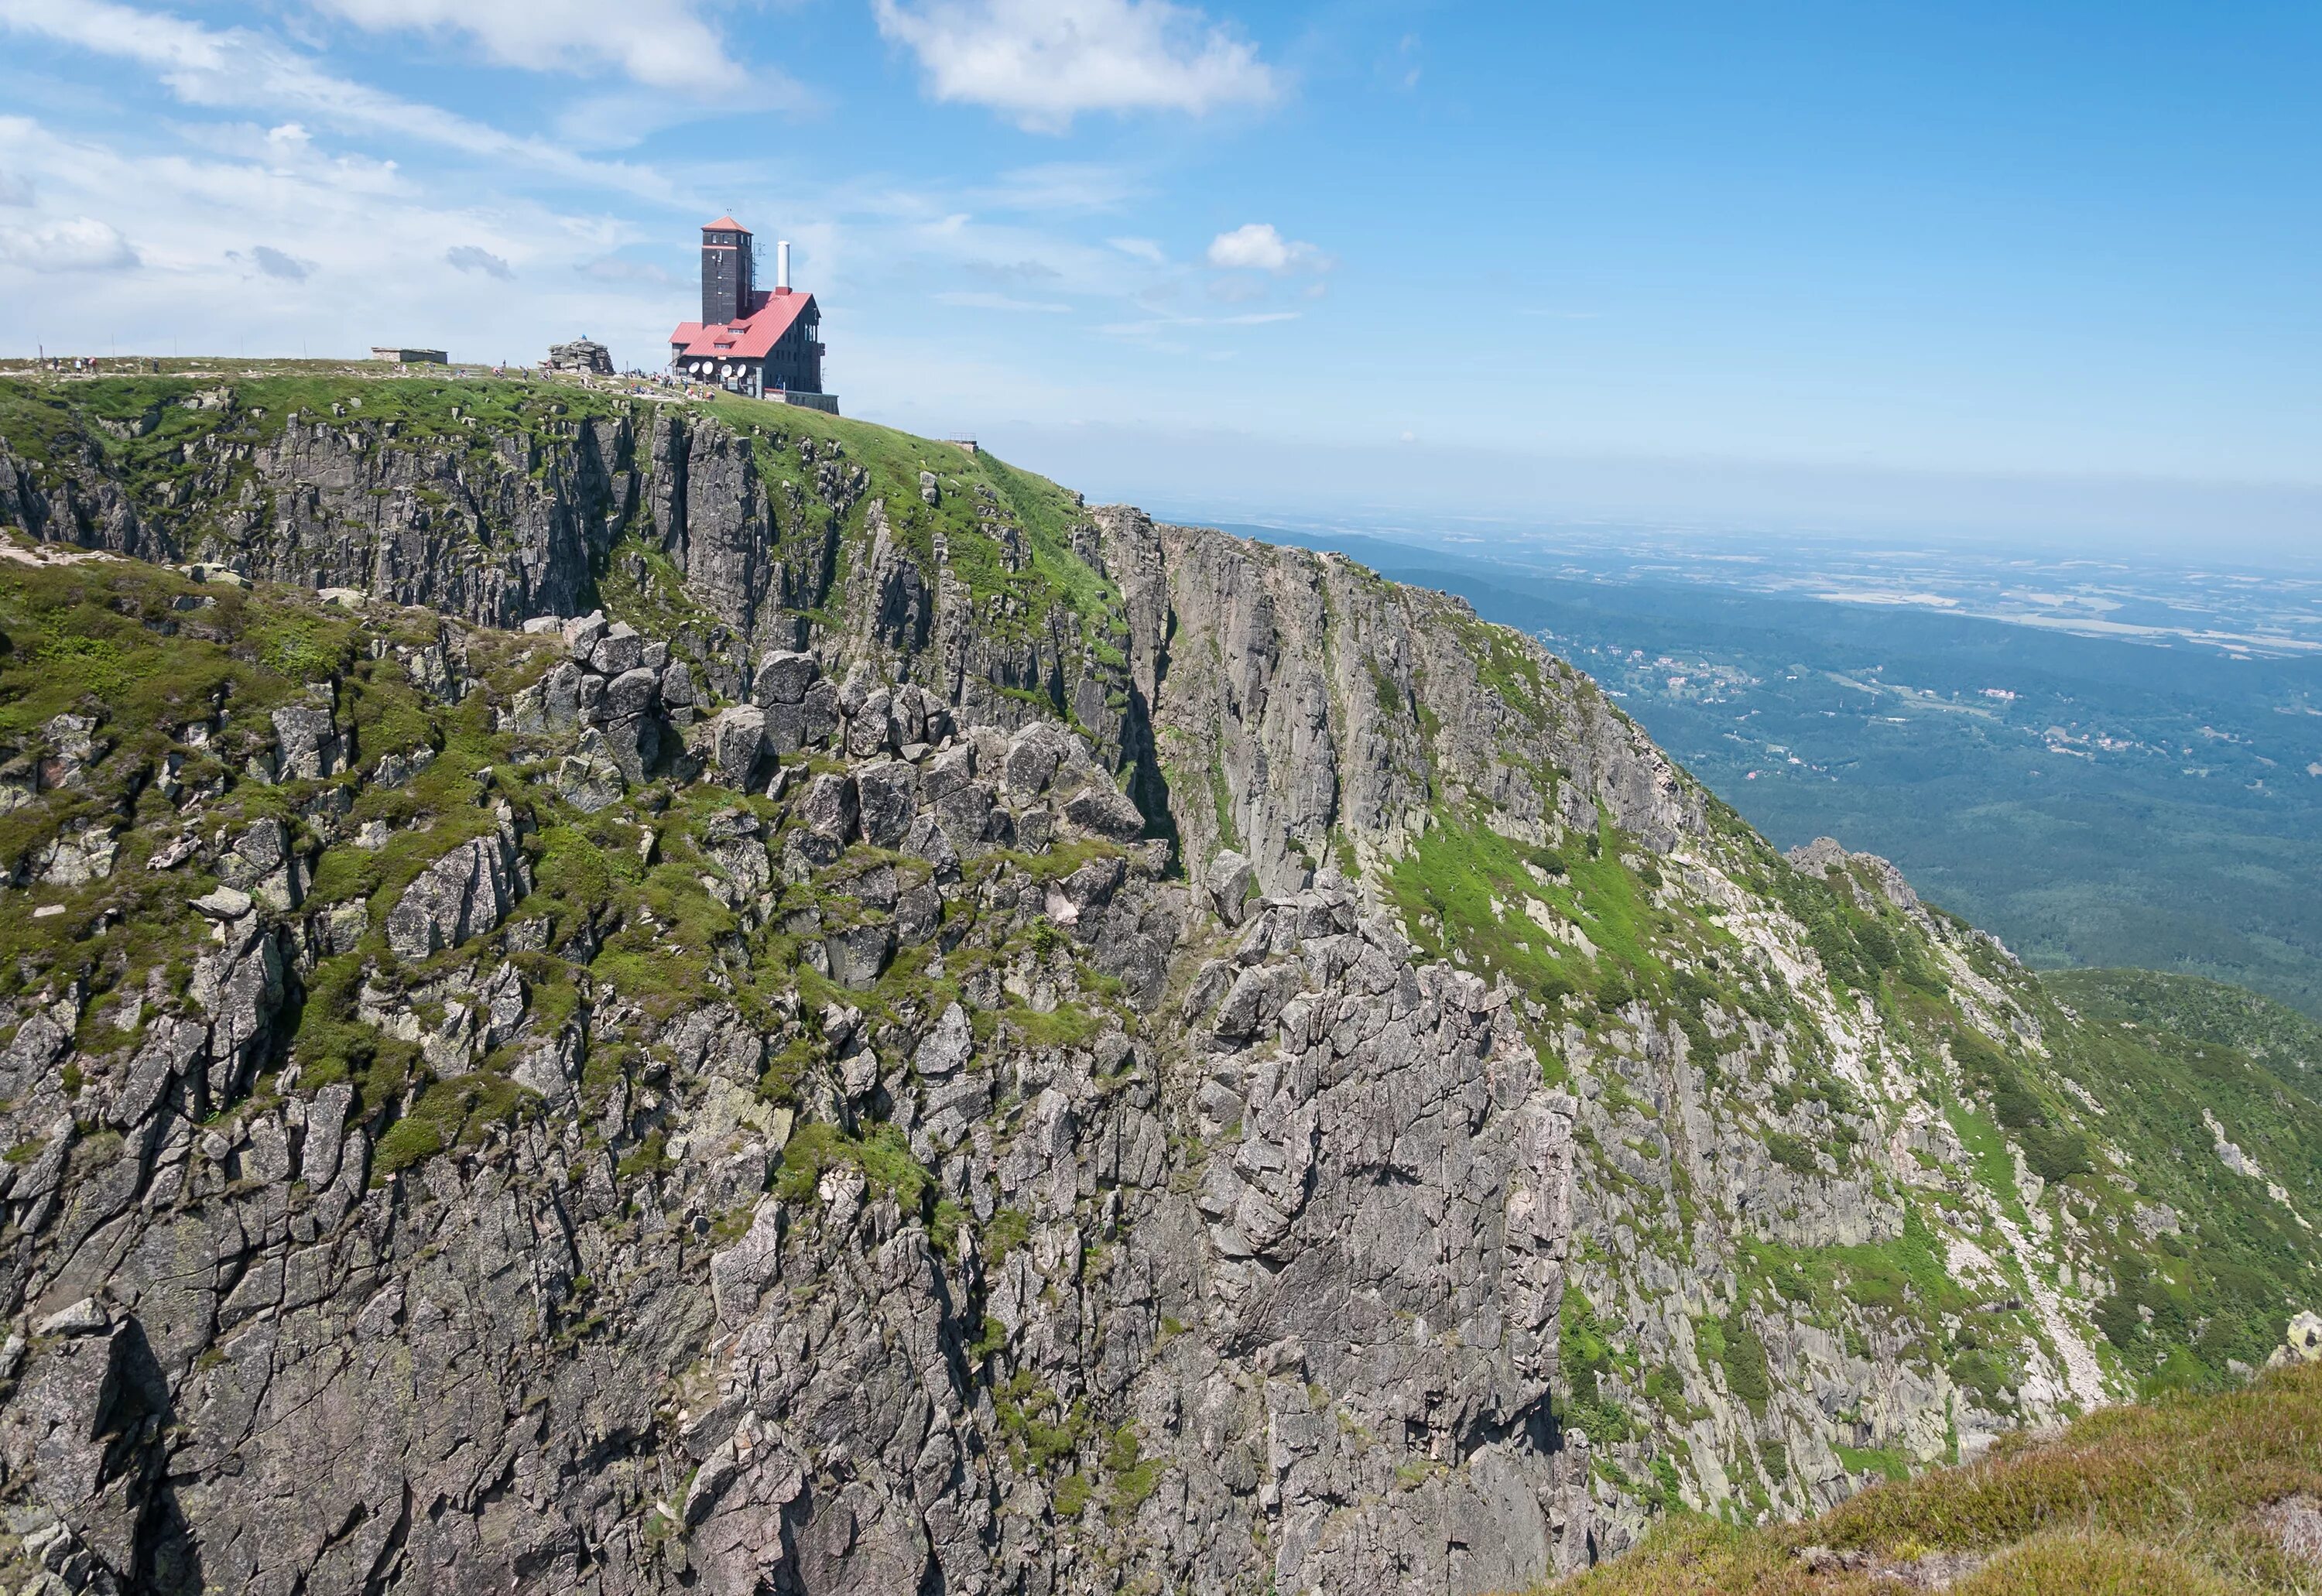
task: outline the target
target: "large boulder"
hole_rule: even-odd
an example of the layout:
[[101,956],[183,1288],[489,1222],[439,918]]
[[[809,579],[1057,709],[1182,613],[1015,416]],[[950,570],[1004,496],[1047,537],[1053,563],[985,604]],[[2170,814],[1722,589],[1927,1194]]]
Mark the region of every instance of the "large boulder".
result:
[[196,958],[188,993],[210,1020],[209,1064],[203,1079],[212,1104],[222,1108],[236,1099],[249,1074],[267,1053],[285,989],[281,941],[253,911],[216,927],[221,944]]
[[2290,1319],[2283,1345],[2276,1349],[2269,1361],[2269,1365],[2278,1367],[2307,1363],[2322,1362],[2322,1314],[2305,1309]]
[[765,752],[766,711],[754,706],[735,706],[721,712],[710,724],[708,742],[709,762],[720,784],[747,790]]
[[888,689],[881,689],[869,695],[849,720],[846,741],[847,752],[858,759],[870,758],[892,746],[893,740],[890,715],[892,695]]
[[311,1190],[319,1191],[330,1186],[337,1175],[346,1131],[346,1122],[354,1099],[352,1085],[336,1081],[321,1089],[306,1108],[306,1136],[300,1154],[299,1175]]
[[597,754],[569,755],[560,761],[553,776],[553,784],[560,796],[583,813],[595,814],[620,801],[626,789],[623,772],[610,760]]
[[640,667],[644,661],[644,639],[625,621],[610,625],[591,652],[590,664],[596,671],[608,677],[613,677]]
[[580,686],[586,673],[570,659],[559,662],[547,672],[542,682],[544,713],[547,725],[553,728],[570,727],[579,719]]
[[1229,926],[1238,926],[1242,920],[1244,905],[1255,888],[1255,871],[1250,861],[1238,851],[1227,850],[1219,853],[1206,874],[1203,881],[1217,913]]
[[964,787],[974,779],[975,771],[975,752],[973,743],[962,743],[932,756],[921,767],[921,792],[926,800],[932,803]]
[[660,705],[660,673],[641,666],[625,671],[613,678],[608,685],[607,711],[612,719],[634,718],[652,714]]
[[498,833],[461,844],[431,866],[407,888],[387,918],[387,938],[390,950],[400,958],[416,961],[495,928],[517,900],[521,890],[521,862],[510,838]]
[[597,645],[605,636],[608,629],[607,619],[600,609],[587,616],[570,618],[562,623],[562,633],[570,658],[584,662],[591,657]]
[[800,816],[810,830],[830,838],[844,840],[850,838],[855,828],[858,812],[858,798],[855,779],[836,772],[826,772],[813,778],[800,801]]
[[837,730],[840,716],[838,687],[826,678],[814,682],[802,701],[801,738],[805,746],[820,746]]
[[272,711],[271,718],[279,743],[277,775],[279,780],[321,780],[337,774],[341,767],[341,744],[333,716],[325,709],[313,706],[290,706]]
[[584,754],[594,754],[609,760],[630,783],[642,782],[657,764],[661,749],[661,722],[654,716],[635,716],[611,719],[582,740],[581,748]]
[[948,1006],[916,1049],[912,1065],[925,1080],[938,1081],[947,1079],[966,1066],[974,1053],[974,1040],[971,1023],[964,1008],[955,1001]]
[[868,923],[831,934],[825,940],[825,950],[829,962],[831,979],[852,990],[865,990],[876,983],[895,947],[895,935],[892,926],[884,923]]
[[940,824],[955,852],[973,853],[985,842],[992,830],[993,794],[989,785],[974,780],[947,790],[933,806]]
[[916,812],[917,771],[910,764],[897,759],[864,766],[856,774],[860,828],[864,841],[881,848],[898,848],[908,835]]
[[806,745],[806,710],[804,705],[774,703],[763,707],[768,746],[778,755],[800,752]]
[[599,725],[608,718],[608,683],[602,676],[585,673],[579,679],[577,695],[577,716],[582,725]]
[[1045,791],[1071,752],[1069,734],[1050,722],[1036,722],[1019,732],[1008,745],[1002,767],[1005,784],[1011,796],[1028,798]]
[[801,704],[819,674],[819,667],[812,654],[792,651],[771,651],[762,658],[754,676],[752,695],[758,705]]
[[1143,815],[1132,799],[1108,783],[1099,781],[1089,786],[1065,804],[1064,816],[1068,822],[1085,833],[1120,842],[1131,842],[1142,834],[1145,823]]

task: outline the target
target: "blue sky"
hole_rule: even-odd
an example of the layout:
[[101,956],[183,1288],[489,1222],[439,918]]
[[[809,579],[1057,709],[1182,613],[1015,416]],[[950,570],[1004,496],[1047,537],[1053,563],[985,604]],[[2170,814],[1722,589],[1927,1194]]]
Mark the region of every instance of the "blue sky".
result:
[[347,354],[389,340],[521,360],[581,332],[608,341],[624,364],[659,365],[670,324],[695,312],[698,226],[722,209],[795,248],[795,278],[824,301],[830,382],[849,411],[925,431],[967,430],[1079,487],[1201,513],[1677,517],[1714,524],[1907,524],[2281,544],[2322,537],[2322,8],[2301,5],[1694,5],[1168,4],[1156,0],[0,0],[0,348]]

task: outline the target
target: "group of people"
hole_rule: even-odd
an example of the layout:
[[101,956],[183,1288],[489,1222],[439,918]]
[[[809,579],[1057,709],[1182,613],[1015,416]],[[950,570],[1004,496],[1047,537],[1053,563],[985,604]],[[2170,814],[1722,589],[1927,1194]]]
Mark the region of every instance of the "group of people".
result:
[[708,398],[719,390],[713,385],[706,384],[669,372],[654,372],[635,369],[626,374],[629,393],[635,397],[654,397],[651,390],[656,389],[668,391],[688,399]]
[[[35,363],[35,369],[59,373],[94,375],[106,369],[115,371],[160,370],[159,361],[144,359],[114,357],[107,367],[96,357],[41,357]],[[642,395],[648,387],[679,393],[687,398],[707,398],[717,391],[716,388],[665,372],[651,372],[635,369],[626,374],[631,393]],[[507,378],[512,371],[505,361],[489,368],[492,378]]]

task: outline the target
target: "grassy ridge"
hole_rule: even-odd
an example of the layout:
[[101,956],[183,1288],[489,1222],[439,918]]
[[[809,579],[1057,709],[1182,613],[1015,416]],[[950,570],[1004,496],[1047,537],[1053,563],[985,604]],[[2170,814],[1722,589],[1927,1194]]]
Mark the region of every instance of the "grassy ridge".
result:
[[1868,1490],[1815,1520],[1753,1531],[1690,1516],[1667,1520],[1635,1551],[1550,1589],[1563,1596],[1677,1596],[1681,1593],[1804,1596],[1913,1588],[1910,1577],[1944,1566],[1976,1565],[1950,1587],[1962,1596],[2026,1592],[2085,1592],[2116,1596],[2191,1596],[2210,1592],[2310,1592],[2322,1588],[2322,1564],[2292,1555],[2267,1524],[2278,1503],[2322,1492],[2322,1364],[2272,1372],[2246,1390],[2103,1410],[2048,1438],[2007,1437],[1985,1461]]
[[[1056,611],[1071,611],[1083,645],[1099,658],[1118,658],[1124,640],[1118,590],[1075,551],[1074,533],[1088,522],[1078,498],[1054,483],[992,457],[864,421],[728,394],[673,406],[571,381],[526,376],[390,375],[361,368],[273,362],[255,375],[139,375],[71,381],[0,376],[0,447],[28,464],[38,485],[53,491],[64,478],[111,479],[168,546],[192,548],[252,474],[247,452],[276,444],[292,416],[368,433],[384,450],[451,451],[471,492],[490,503],[489,485],[524,477],[522,440],[543,460],[583,422],[628,422],[640,441],[635,465],[648,466],[643,438],[665,410],[719,423],[745,441],[782,540],[821,534],[833,513],[821,494],[822,470],[860,468],[867,480],[847,498],[839,548],[840,569],[864,547],[868,504],[882,502],[893,535],[931,566],[937,537],[945,539],[951,570],[983,608],[978,624],[992,635],[1045,635]],[[647,593],[614,561],[605,599],[666,629],[694,616],[672,569],[658,570]],[[621,551],[668,565],[648,527],[630,526]],[[937,502],[921,499],[921,472],[937,477]],[[1013,557],[1002,545],[1010,526],[1021,536]]]

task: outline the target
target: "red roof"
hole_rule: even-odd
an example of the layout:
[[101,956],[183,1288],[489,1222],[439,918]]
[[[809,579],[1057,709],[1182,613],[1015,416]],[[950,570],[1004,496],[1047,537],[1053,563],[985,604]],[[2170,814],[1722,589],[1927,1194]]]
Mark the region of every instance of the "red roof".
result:
[[682,323],[670,335],[675,359],[701,358],[751,360],[763,360],[792,325],[801,320],[814,302],[812,294],[794,290],[785,293],[762,293],[758,306],[752,315],[730,324]]
[[728,214],[704,225],[702,231],[725,230],[748,233],[748,230],[734,219]]

